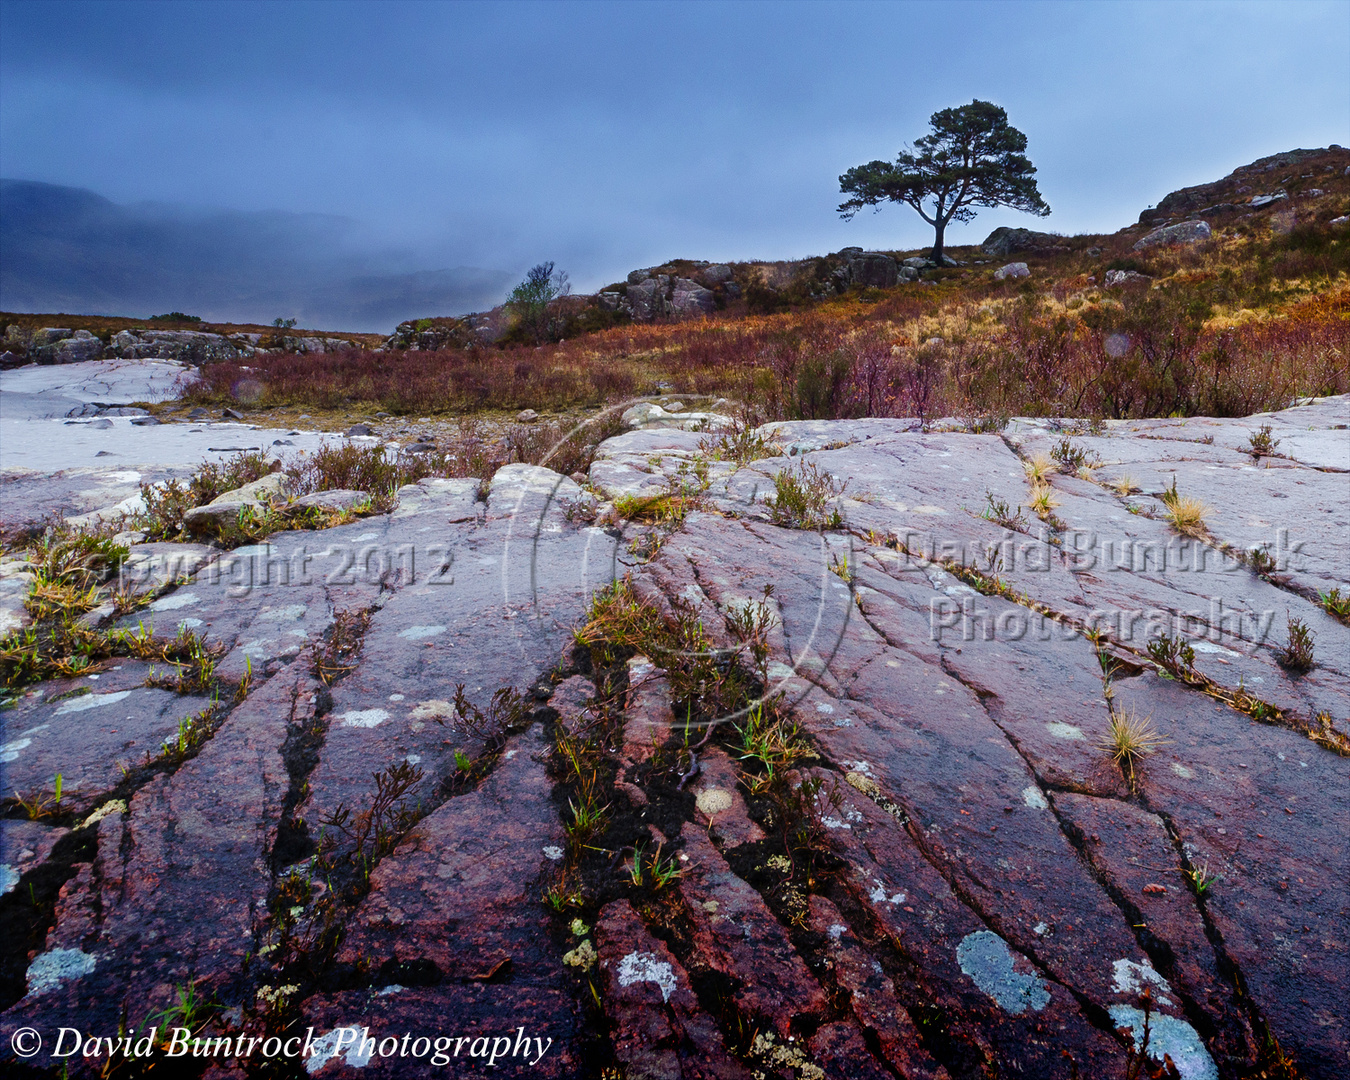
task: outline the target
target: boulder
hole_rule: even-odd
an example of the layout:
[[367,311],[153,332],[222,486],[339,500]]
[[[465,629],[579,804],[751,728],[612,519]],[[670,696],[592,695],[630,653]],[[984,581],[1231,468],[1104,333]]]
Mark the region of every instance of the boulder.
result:
[[864,251],[852,256],[848,264],[849,277],[852,284],[867,287],[889,288],[895,286],[899,280],[898,267],[895,259],[885,253]]
[[346,437],[366,436],[370,436],[374,435],[374,431],[368,424],[361,423],[350,426],[345,433]]
[[1181,222],[1156,229],[1146,235],[1133,245],[1133,250],[1140,251],[1154,247],[1196,243],[1210,238],[1212,234],[1209,224],[1201,220]]
[[103,355],[103,343],[89,331],[60,328],[44,328],[34,332],[27,346],[27,361],[42,364],[63,364],[98,359]]
[[714,295],[712,291],[689,279],[676,277],[669,305],[672,314],[684,318],[703,317],[713,313],[716,308]]
[[625,295],[617,291],[602,291],[596,295],[597,304],[603,309],[609,311],[618,311],[626,306]]
[[1150,277],[1131,270],[1111,270],[1105,274],[1105,286],[1109,288],[1135,284],[1146,284],[1152,281]]
[[184,514],[184,527],[187,532],[197,535],[229,536],[236,527],[240,512],[246,508],[260,510],[265,502],[273,502],[285,497],[288,479],[283,473],[276,472],[221,495],[205,506],[195,508]]
[[991,232],[981,245],[981,250],[986,254],[1003,257],[1021,251],[1033,251],[1055,247],[1061,238],[1046,233],[1020,228],[1000,227]]
[[723,264],[713,264],[701,270],[701,276],[706,284],[713,286],[730,282],[733,276],[733,271],[730,265]]
[[637,321],[647,321],[667,313],[668,309],[666,295],[670,280],[666,274],[653,277],[650,276],[636,284],[630,282],[627,294],[632,318]]
[[295,499],[288,504],[287,510],[301,510],[315,508],[340,512],[345,512],[370,501],[371,495],[367,492],[348,489],[336,489],[309,494]]
[[1281,192],[1269,194],[1262,194],[1255,196],[1249,201],[1248,206],[1253,209],[1260,208],[1288,198],[1287,192]]
[[1330,226],[1335,227],[1342,227],[1350,224],[1350,215],[1342,215],[1333,219],[1329,223]]
[[516,417],[516,422],[527,424],[536,422],[539,418],[539,414],[536,410],[527,408],[519,412]]
[[69,337],[58,342],[54,347],[52,362],[59,364],[75,363],[102,358],[104,347],[102,341],[87,330],[77,330]]
[[0,639],[25,628],[32,623],[31,616],[25,606],[25,601],[35,580],[33,568],[27,561],[18,558],[6,557],[0,560]]
[[917,270],[919,270],[936,267],[936,263],[927,257],[917,256],[907,258],[902,261],[902,265]]
[[1004,265],[994,272],[994,278],[998,280],[1027,278],[1032,275],[1026,262],[1015,262]]
[[639,269],[630,272],[627,276],[626,281],[629,286],[638,285],[652,277],[651,269]]

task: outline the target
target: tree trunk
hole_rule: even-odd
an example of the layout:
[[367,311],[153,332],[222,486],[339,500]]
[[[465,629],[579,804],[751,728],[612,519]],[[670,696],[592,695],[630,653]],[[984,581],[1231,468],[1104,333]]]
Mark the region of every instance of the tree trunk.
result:
[[946,221],[940,218],[935,225],[935,242],[932,251],[931,258],[940,266],[942,265],[944,244],[944,237]]

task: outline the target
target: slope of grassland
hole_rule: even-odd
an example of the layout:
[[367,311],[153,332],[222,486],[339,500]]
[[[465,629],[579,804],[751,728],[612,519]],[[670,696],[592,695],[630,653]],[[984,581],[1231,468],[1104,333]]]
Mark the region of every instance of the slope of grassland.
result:
[[[1350,321],[1350,227],[1332,223],[1350,211],[1350,152],[1334,148],[1268,171],[1260,161],[1205,189],[1205,197],[1250,200],[1264,192],[1286,195],[1266,204],[1228,202],[1208,207],[1212,237],[1198,243],[1133,250],[1151,226],[1134,225],[1113,235],[1064,237],[1051,248],[992,259],[976,248],[950,250],[961,266],[928,270],[921,281],[820,299],[831,257],[790,264],[742,263],[733,267],[745,294],[705,320],[621,325],[539,347],[472,344],[440,351],[356,352],[319,357],[279,356],[209,367],[190,396],[194,405],[237,405],[232,392],[245,374],[264,388],[254,405],[422,415],[531,408],[541,411],[588,409],[628,397],[665,392],[732,397],[759,419],[1044,415],[1116,418],[1172,414],[1234,416],[1280,407],[1300,396],[1345,392]],[[1030,278],[995,280],[1000,262],[1026,261]],[[1126,284],[1107,285],[1111,271],[1133,271]],[[1148,211],[1151,225],[1173,220]]]

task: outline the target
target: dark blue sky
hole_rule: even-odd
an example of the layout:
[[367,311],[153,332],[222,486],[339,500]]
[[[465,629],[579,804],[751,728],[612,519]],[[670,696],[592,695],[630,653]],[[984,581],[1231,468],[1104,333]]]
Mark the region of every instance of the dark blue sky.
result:
[[274,209],[341,215],[354,223],[347,243],[408,271],[470,265],[517,274],[540,259],[555,259],[584,291],[666,258],[787,258],[847,246],[913,247],[932,240],[914,213],[894,207],[841,222],[837,175],[923,134],[932,111],[977,97],[998,102],[1026,136],[1052,216],[1044,221],[993,211],[948,234],[948,244],[976,242],[997,225],[1026,223],[1066,233],[1115,230],[1175,187],[1217,178],[1249,160],[1290,147],[1350,143],[1350,3],[1084,3],[716,4],[72,3],[0,4],[0,174],[87,188],[120,203],[155,201],[238,210]]

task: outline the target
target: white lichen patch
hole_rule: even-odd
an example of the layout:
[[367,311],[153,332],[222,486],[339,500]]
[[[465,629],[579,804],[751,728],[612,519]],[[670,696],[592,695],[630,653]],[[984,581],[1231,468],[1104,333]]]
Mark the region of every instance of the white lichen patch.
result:
[[1080,727],[1060,722],[1050,722],[1045,725],[1050,735],[1056,738],[1068,740],[1086,741],[1086,736]]
[[130,696],[131,691],[127,690],[100,695],[96,694],[90,694],[75,698],[64,703],[56,710],[57,715],[81,712],[114,704],[123,700]]
[[178,610],[198,603],[200,599],[195,593],[189,592],[185,593],[176,593],[161,598],[151,603],[148,609],[155,612]]
[[1029,1009],[1039,1012],[1050,1002],[1050,992],[1038,975],[1021,973],[1016,970],[1014,958],[1005,941],[992,931],[982,930],[966,935],[956,949],[956,956],[962,971],[973,980],[976,986],[1010,1014],[1019,1015]]
[[441,635],[447,631],[447,627],[442,625],[415,625],[407,628],[400,632],[397,637],[408,640],[418,640]]
[[93,972],[96,966],[96,958],[78,949],[58,948],[41,954],[32,961],[26,972],[28,994],[35,996],[54,990],[67,981],[80,978]]
[[20,738],[0,745],[0,763],[5,763],[17,760],[19,753],[30,745],[32,740],[27,738]]
[[340,726],[356,728],[373,728],[388,720],[390,716],[389,712],[381,708],[374,708],[365,710],[349,710],[339,715]]
[[677,980],[671,964],[660,960],[655,954],[635,951],[622,958],[617,972],[620,985],[626,987],[639,982],[653,982],[660,988],[664,1001],[668,1002],[671,994],[677,987]]
[[891,892],[883,882],[876,881],[869,894],[871,901],[879,903],[885,903],[892,906],[904,903],[907,898],[906,892]]
[[700,791],[695,800],[698,811],[707,817],[711,818],[715,815],[729,810],[733,805],[733,797],[731,793],[721,788],[711,787]]
[[418,702],[414,708],[411,715],[414,720],[452,719],[456,715],[454,707],[449,701],[434,699]]
[[308,609],[305,604],[293,604],[274,607],[265,607],[260,610],[255,617],[255,621],[274,621],[283,622],[296,621],[304,617]]
[[311,1075],[315,1075],[339,1054],[339,1046],[346,1047],[340,1055],[349,1067],[364,1068],[369,1062],[371,1053],[369,1049],[362,1054],[360,1028],[345,1025],[334,1029],[313,1042],[311,1055],[306,1062],[306,1071]]
[[10,864],[0,864],[0,895],[7,894],[15,889],[21,877],[21,873]]
[[[1218,1080],[1218,1069],[1198,1034],[1190,1024],[1178,1018],[1154,1013],[1149,1019],[1149,1042],[1146,1054],[1155,1061],[1161,1062],[1165,1056],[1170,1056],[1180,1076],[1185,1080]],[[1136,1050],[1143,1045],[1144,1012],[1135,1006],[1114,1005],[1107,1010],[1118,1029],[1131,1031]]]
[[1194,779],[1195,775],[1194,771],[1178,762],[1173,762],[1170,767],[1172,772],[1179,777],[1187,780]]
[[1144,990],[1146,985],[1150,984],[1155,988],[1157,1000],[1161,1005],[1171,1005],[1172,1001],[1167,996],[1172,990],[1166,979],[1147,962],[1140,964],[1121,958],[1113,963],[1113,986],[1116,993],[1136,996]]
[[1050,807],[1042,791],[1036,785],[1029,785],[1021,791],[1022,798],[1026,806],[1039,810],[1045,810]]
[[543,855],[552,861],[561,861],[564,857],[564,851],[560,846],[554,845],[549,845],[542,848]]

